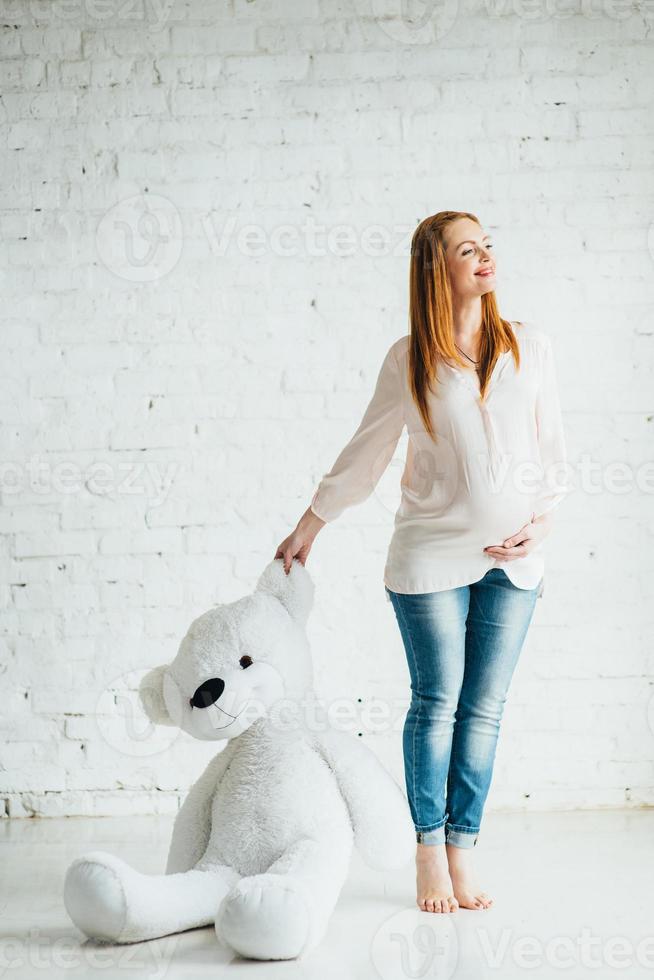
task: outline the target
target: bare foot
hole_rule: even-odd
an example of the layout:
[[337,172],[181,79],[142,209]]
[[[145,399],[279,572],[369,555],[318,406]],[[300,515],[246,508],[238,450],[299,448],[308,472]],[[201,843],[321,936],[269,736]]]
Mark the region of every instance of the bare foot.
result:
[[421,910],[433,912],[451,912],[458,910],[458,902],[453,893],[452,881],[448,869],[448,861],[445,844],[435,845],[417,844],[416,860],[417,878],[417,905]]
[[492,905],[493,899],[480,889],[475,880],[471,849],[458,847],[453,845],[446,845],[448,865],[455,896],[461,908],[476,909],[488,908]]

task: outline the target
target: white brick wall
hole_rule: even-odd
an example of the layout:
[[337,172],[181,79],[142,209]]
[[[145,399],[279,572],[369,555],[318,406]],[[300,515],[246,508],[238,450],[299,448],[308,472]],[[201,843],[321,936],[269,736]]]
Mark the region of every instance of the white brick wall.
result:
[[[435,5],[425,25],[402,23],[400,0],[283,0],[79,4],[4,5],[0,38],[3,143],[0,194],[2,285],[0,588],[2,600],[2,746],[0,794],[5,816],[170,812],[213,749],[166,730],[148,734],[129,697],[140,670],[171,659],[190,620],[209,606],[244,594],[305,508],[319,479],[359,423],[385,349],[407,329],[408,239],[418,219],[445,208],[472,210],[497,237],[504,316],[538,320],[554,339],[571,456],[579,482],[549,539],[546,583],[507,704],[489,806],[561,807],[650,804],[654,801],[652,667],[652,469],[654,241],[652,5],[583,7],[568,18],[518,2]],[[322,532],[308,561],[318,596],[310,626],[320,695],[352,698],[362,711],[376,698],[393,705],[394,730],[364,735],[402,778],[400,726],[408,695],[408,672],[391,606],[383,598],[382,573],[399,487],[404,439],[373,497]],[[631,477],[625,493],[609,483],[616,463]]]

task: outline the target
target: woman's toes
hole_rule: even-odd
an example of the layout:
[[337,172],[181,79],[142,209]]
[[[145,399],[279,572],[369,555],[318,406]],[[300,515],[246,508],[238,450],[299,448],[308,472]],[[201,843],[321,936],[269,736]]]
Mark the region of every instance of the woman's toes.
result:
[[481,901],[473,893],[465,893],[460,895],[459,904],[462,908],[476,910],[481,909],[484,907]]
[[445,898],[426,898],[416,902],[419,908],[423,911],[443,914],[459,910],[459,903],[455,896],[450,896]]

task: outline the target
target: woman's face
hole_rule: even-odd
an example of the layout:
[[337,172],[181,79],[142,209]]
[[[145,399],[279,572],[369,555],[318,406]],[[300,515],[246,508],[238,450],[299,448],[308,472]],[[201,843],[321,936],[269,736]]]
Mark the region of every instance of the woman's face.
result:
[[453,295],[459,298],[467,298],[482,295],[496,288],[496,265],[491,237],[475,222],[468,218],[459,218],[445,228],[444,235],[446,246],[445,256]]

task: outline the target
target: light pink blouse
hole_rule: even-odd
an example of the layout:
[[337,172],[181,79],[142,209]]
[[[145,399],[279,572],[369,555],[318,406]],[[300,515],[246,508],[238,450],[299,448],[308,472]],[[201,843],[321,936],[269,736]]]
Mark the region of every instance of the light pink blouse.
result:
[[502,567],[512,582],[521,589],[535,588],[544,576],[542,542],[523,558],[503,561],[485,554],[484,546],[499,545],[533,518],[553,509],[571,490],[552,345],[548,335],[532,323],[515,323],[514,330],[521,354],[519,371],[510,350],[501,354],[494,367],[484,403],[480,401],[477,373],[440,362],[429,409],[437,438],[434,443],[427,433],[408,386],[408,335],[394,342],[383,359],[373,396],[356,431],[318,485],[309,507],[326,522],[334,521],[346,508],[367,500],[390,462],[405,425],[408,433],[408,448],[401,481],[401,499],[396,514],[384,572],[384,583],[391,591],[414,594],[448,589],[478,581],[491,567]]

